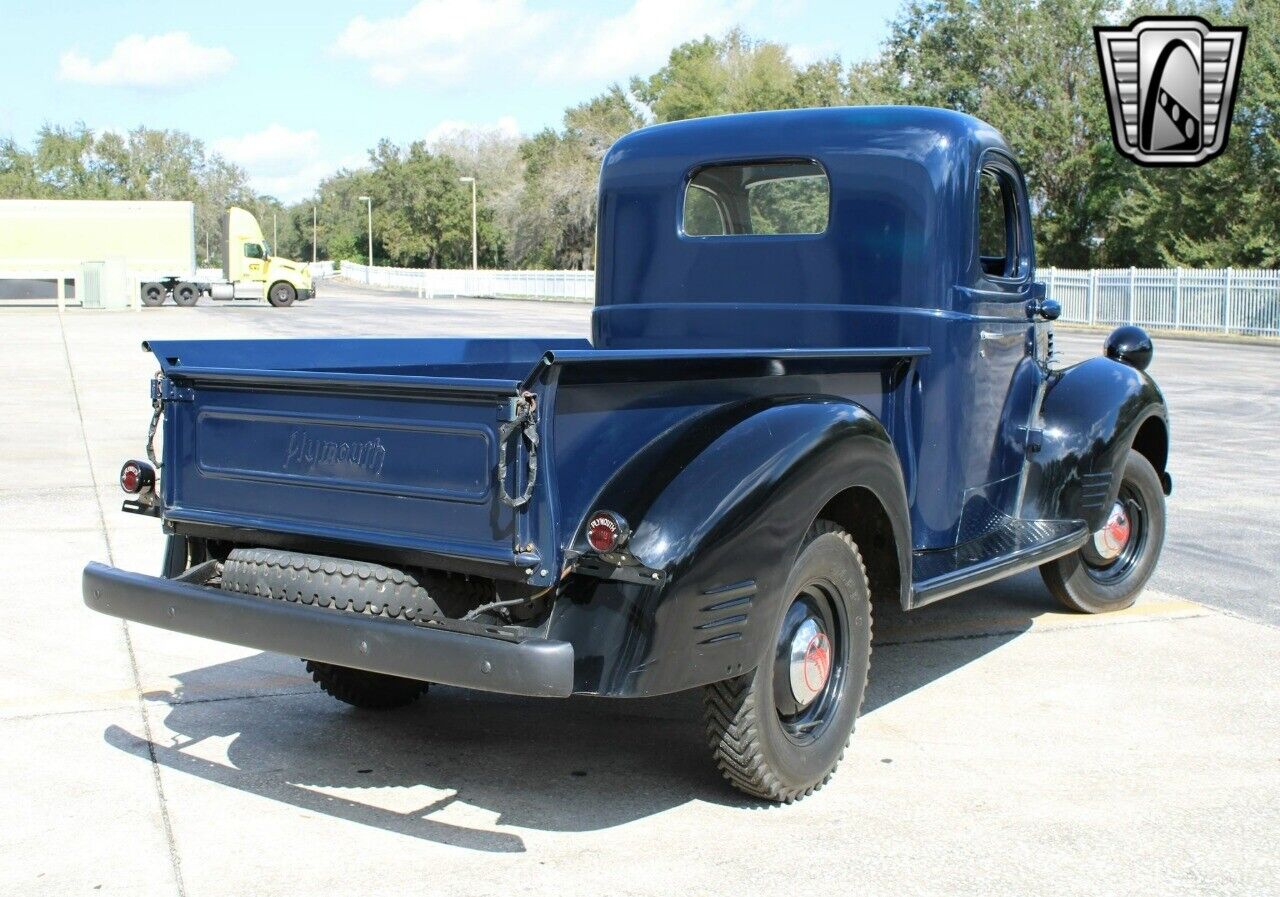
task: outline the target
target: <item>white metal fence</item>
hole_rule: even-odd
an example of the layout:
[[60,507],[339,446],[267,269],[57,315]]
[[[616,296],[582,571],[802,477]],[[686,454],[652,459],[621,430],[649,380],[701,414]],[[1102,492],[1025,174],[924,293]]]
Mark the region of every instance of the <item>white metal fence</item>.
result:
[[1255,269],[1115,269],[1075,270],[1051,268],[1039,270],[1049,297],[1062,303],[1062,322],[1110,325],[1132,323],[1155,330],[1190,330],[1272,337],[1280,337],[1280,271]]
[[[1049,267],[1038,271],[1050,297],[1062,303],[1062,322],[1115,326],[1132,323],[1155,330],[1184,330],[1280,338],[1280,271],[1257,269],[1112,269],[1074,270]],[[589,301],[594,297],[594,271],[482,271],[372,267],[342,261],[340,274],[357,282],[412,290],[425,297],[462,295],[547,298]]]
[[341,275],[353,281],[380,286],[410,289],[427,298],[435,296],[490,296],[589,301],[594,300],[594,271],[479,270],[390,268],[378,266],[371,267],[344,261],[341,265]]

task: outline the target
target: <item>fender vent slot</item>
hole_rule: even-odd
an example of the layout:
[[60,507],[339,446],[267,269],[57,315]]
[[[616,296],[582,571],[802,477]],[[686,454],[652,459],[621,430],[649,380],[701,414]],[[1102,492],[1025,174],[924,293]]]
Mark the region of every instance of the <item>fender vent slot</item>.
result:
[[1109,471],[1081,475],[1081,507],[1087,509],[1093,509],[1101,507],[1105,502],[1109,493],[1113,474]]
[[699,630],[712,629],[746,622],[748,618],[747,614],[739,614],[699,624],[694,627]]
[[734,610],[738,611],[725,616],[719,616],[695,625],[694,629],[699,631],[720,629],[726,627],[734,627],[734,631],[720,633],[699,641],[698,645],[709,645],[742,638],[741,630],[748,622],[750,606],[757,591],[757,583],[753,580],[746,580],[705,590],[701,595],[714,600],[700,609],[700,613],[717,615]]
[[713,603],[700,608],[701,612],[710,613],[734,607],[750,604],[757,590],[756,582],[752,579],[740,582],[705,590],[702,596],[714,599]]
[[718,643],[742,638],[742,633],[738,632],[731,632],[714,636],[701,641],[697,644],[704,645],[710,645]]

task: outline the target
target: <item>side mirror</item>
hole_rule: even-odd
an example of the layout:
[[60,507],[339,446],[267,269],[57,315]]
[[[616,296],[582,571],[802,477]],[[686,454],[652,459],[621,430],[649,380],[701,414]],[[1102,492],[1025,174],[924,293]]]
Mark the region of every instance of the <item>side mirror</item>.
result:
[[1145,370],[1152,360],[1154,349],[1150,336],[1141,328],[1133,325],[1126,325],[1115,329],[1104,341],[1104,352],[1107,357],[1128,365],[1138,370]]

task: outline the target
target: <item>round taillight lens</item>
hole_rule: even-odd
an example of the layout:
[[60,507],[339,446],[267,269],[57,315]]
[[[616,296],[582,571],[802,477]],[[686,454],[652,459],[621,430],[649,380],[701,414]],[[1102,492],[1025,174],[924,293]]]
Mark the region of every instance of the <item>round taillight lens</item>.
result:
[[602,511],[596,513],[590,518],[586,530],[587,542],[594,551],[605,553],[614,551],[624,543],[629,534],[629,530],[624,520],[619,516],[611,512]]
[[123,465],[120,471],[119,480],[122,490],[129,494],[137,494],[146,492],[153,488],[155,483],[155,471],[149,464],[135,460],[130,460]]
[[120,477],[121,486],[124,491],[130,493],[138,493],[141,482],[141,470],[135,465],[131,463],[125,465],[122,469]]

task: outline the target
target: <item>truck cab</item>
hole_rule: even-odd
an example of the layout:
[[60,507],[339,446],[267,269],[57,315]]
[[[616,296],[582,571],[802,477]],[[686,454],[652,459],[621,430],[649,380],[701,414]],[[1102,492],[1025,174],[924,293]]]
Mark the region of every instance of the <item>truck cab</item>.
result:
[[273,306],[282,307],[290,305],[297,300],[307,300],[315,296],[310,270],[304,264],[273,255],[256,219],[249,211],[231,206],[223,217],[223,274],[225,285],[213,285],[209,291],[212,298],[237,298],[236,289],[245,294],[264,295]]
[[160,577],[89,564],[83,581],[86,604],[117,617],[303,657],[324,690],[360,707],[407,704],[434,682],[524,695],[642,697],[701,687],[714,760],[731,785],[765,800],[796,801],[828,781],[853,729],[867,683],[874,604],[893,601],[907,610],[1036,567],[1048,589],[1073,610],[1099,614],[1131,605],[1152,572],[1164,537],[1168,436],[1165,402],[1148,373],[1151,341],[1134,327],[1115,332],[1097,358],[1062,368],[1051,350],[1057,307],[1038,282],[1026,184],[1012,152],[991,125],[947,110],[873,107],[754,113],[660,125],[622,137],[602,162],[592,338],[161,341],[146,344],[161,366],[152,390],[164,462],[130,460],[122,471],[126,510],[158,517],[170,542]]

